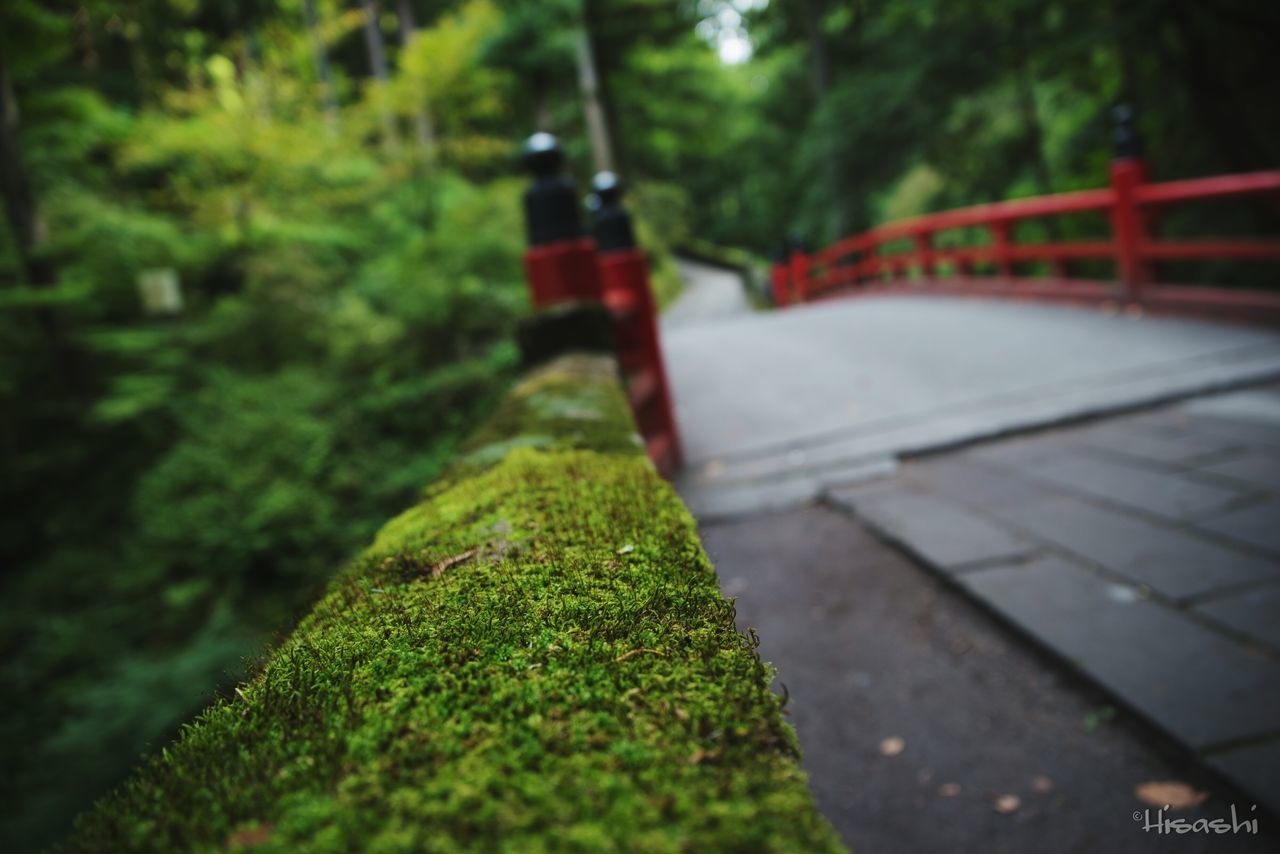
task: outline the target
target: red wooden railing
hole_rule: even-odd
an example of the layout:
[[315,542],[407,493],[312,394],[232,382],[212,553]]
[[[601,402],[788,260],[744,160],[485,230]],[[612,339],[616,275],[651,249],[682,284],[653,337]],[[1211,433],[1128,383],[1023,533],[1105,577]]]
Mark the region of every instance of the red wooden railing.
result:
[[[1168,205],[1253,196],[1280,198],[1280,170],[1150,184],[1144,159],[1131,155],[1111,162],[1111,187],[973,206],[892,222],[840,241],[812,255],[793,250],[785,264],[776,264],[771,275],[775,302],[781,306],[834,294],[894,291],[1010,297],[1080,303],[1114,303],[1162,313],[1204,314],[1263,323],[1280,323],[1280,293],[1158,284],[1153,270],[1157,262],[1199,260],[1280,261],[1280,240],[1240,239],[1162,240],[1155,235],[1155,216]],[[1099,212],[1108,215],[1112,232],[1110,240],[1017,243],[1012,238],[1013,225],[1022,221],[1083,212]],[[1069,279],[1068,264],[1084,260],[1114,262],[1115,281]],[[985,228],[990,239],[985,245],[937,246],[938,234],[965,228]],[[1017,265],[1032,262],[1049,265],[1049,277],[1017,276]],[[975,276],[975,264],[992,266],[995,275]],[[896,251],[889,245],[909,240],[912,248]],[[945,279],[938,275],[943,264],[951,268]],[[920,278],[907,280],[912,269]]]
[[[621,184],[612,173],[598,173],[594,183],[596,201],[592,237],[580,225],[579,197],[571,182],[561,175],[565,156],[552,135],[540,132],[526,141],[525,162],[536,178],[525,195],[525,209],[530,245],[523,260],[533,308],[540,312],[553,308],[602,304],[608,311],[612,343],[625,384],[632,413],[650,459],[661,474],[672,478],[682,464],[682,450],[659,337],[657,306],[651,289],[648,257],[636,245],[630,216],[621,203]],[[583,344],[569,337],[562,345]]]

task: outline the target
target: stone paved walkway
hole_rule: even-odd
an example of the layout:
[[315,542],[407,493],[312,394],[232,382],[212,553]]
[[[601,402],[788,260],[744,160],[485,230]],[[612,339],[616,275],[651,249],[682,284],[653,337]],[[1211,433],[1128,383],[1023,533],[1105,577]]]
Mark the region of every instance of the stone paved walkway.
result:
[[[1260,818],[1259,836],[1187,835],[1172,839],[1143,831],[1133,812],[1151,808],[1136,797],[1136,787],[1151,781],[1181,781],[1210,796],[1204,804],[1170,814],[1189,821],[1226,817],[1233,802],[1242,816],[1251,804],[1097,689],[1026,642],[941,578],[877,539],[855,517],[830,506],[812,504],[744,519],[706,523],[700,530],[726,594],[735,597],[740,629],[757,629],[761,656],[779,669],[776,689],[789,695],[787,710],[804,750],[803,763],[820,808],[855,852],[1014,854],[1039,851],[1066,854],[1274,852],[1280,829],[1268,815]],[[900,752],[886,756],[887,739],[900,739]]]
[[1280,388],[1275,386],[1200,399],[1152,411],[990,444],[905,463],[896,476],[830,492],[830,498],[1103,687],[1280,815]]
[[669,330],[749,316],[753,310],[747,297],[740,274],[732,270],[685,258],[678,258],[676,262],[687,289],[662,315],[662,328]]
[[[1072,851],[1275,850],[1280,803],[1280,387],[1257,386],[1280,376],[1280,334],[1261,330],[987,301],[889,297],[819,304],[781,312],[711,311],[664,324],[662,332],[689,464],[677,487],[696,515],[728,595],[737,596],[741,625],[759,628],[763,656],[779,665],[821,807],[851,843],[877,850]],[[1133,786],[1145,779],[1184,779],[1213,793],[1214,800],[1179,817],[1217,817],[1231,800],[1268,809],[1263,838],[1180,837],[1175,841],[1132,832]],[[726,306],[724,283],[694,274],[684,303]],[[905,739],[899,763],[878,748],[891,735]],[[1115,729],[1097,730],[1098,710],[1119,706]],[[993,809],[1001,793],[1018,796],[1019,807],[1005,815]],[[1052,778],[1052,797],[1030,780]]]
[[663,321],[663,340],[688,466],[679,488],[687,502],[700,517],[727,516],[803,502],[827,487],[885,471],[900,454],[934,450],[959,443],[1280,376],[1280,333],[1190,321],[1109,315],[1099,311],[973,299],[887,296],[823,302],[780,311],[750,313],[716,312],[713,322],[690,322],[686,312],[729,292],[699,274]]

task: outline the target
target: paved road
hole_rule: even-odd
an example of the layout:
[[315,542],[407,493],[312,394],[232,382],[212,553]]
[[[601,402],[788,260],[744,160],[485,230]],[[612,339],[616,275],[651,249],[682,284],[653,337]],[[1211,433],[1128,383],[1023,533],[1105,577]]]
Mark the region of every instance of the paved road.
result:
[[[664,344],[689,466],[681,489],[692,509],[703,517],[730,515],[807,500],[825,488],[890,469],[895,456],[1280,375],[1280,336],[1273,332],[1198,322],[1110,315],[1098,311],[981,300],[890,295],[820,303],[776,312],[716,313],[714,322],[666,322]],[[695,279],[686,305],[712,302],[712,290]]]
[[833,491],[830,501],[853,512],[876,531],[1099,684],[1280,816],[1280,515],[1280,387],[1235,392],[907,462],[896,477]]
[[685,292],[662,314],[662,326],[664,331],[749,316],[752,312],[740,275],[734,271],[685,258],[677,258],[677,265],[686,284]]
[[[1191,821],[1227,817],[1233,801],[1242,815],[1250,805],[1101,693],[1045,657],[941,580],[876,539],[856,519],[829,506],[809,505],[743,519],[705,524],[701,533],[727,595],[736,597],[739,627],[758,629],[761,656],[779,669],[777,688],[789,693],[788,712],[804,751],[803,762],[821,810],[855,852],[922,854],[944,851],[980,854],[1164,852],[1275,851],[1277,828],[1268,815],[1260,818],[1260,836],[1186,835],[1173,839],[1143,830],[1132,814],[1150,807],[1136,797],[1137,786],[1154,781],[1178,781],[1209,795],[1204,804],[1167,815]],[[901,751],[889,756],[881,749],[887,739],[901,739]]]
[[[1230,803],[1263,819],[1263,837],[1179,837],[1178,850],[1263,850],[1276,843],[1280,784],[1280,467],[1280,390],[1255,385],[1280,373],[1280,336],[1264,331],[1006,303],[887,296],[759,314],[710,311],[699,321],[664,324],[664,340],[690,465],[678,487],[694,511],[727,595],[737,596],[742,625],[759,627],[763,656],[779,665],[820,805],[848,840],[878,850],[1163,850],[1167,843],[1132,824],[1140,782],[1175,779],[1210,793],[1209,802],[1173,815],[1190,820],[1225,816]],[[911,455],[986,438],[990,441],[921,458]],[[713,302],[695,277],[690,297]],[[884,752],[884,740],[901,738],[903,749]],[[1152,403],[1200,395],[1153,411]]]

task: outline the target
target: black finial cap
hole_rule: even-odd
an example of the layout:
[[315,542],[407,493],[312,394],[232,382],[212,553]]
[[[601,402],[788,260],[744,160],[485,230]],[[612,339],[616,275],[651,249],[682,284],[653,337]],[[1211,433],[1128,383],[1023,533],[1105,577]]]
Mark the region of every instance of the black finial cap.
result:
[[621,203],[624,185],[619,176],[609,171],[600,171],[592,178],[594,203],[592,207],[594,234],[600,251],[633,248],[636,244],[631,217]]
[[592,187],[593,191],[603,205],[614,205],[620,203],[624,188],[622,180],[614,173],[610,171],[600,171],[592,178]]
[[1118,159],[1139,157],[1142,152],[1141,142],[1134,125],[1135,114],[1133,108],[1128,103],[1120,103],[1111,109],[1111,116],[1113,123],[1113,155]]
[[525,193],[524,200],[528,241],[531,246],[539,246],[579,237],[582,233],[577,192],[571,180],[561,174],[565,161],[565,155],[556,137],[548,133],[538,132],[529,137],[522,147],[522,161],[534,177],[533,184]]
[[545,132],[537,132],[530,136],[522,146],[522,159],[526,168],[536,176],[541,177],[552,176],[559,172],[564,163],[564,153],[557,138],[552,134]]

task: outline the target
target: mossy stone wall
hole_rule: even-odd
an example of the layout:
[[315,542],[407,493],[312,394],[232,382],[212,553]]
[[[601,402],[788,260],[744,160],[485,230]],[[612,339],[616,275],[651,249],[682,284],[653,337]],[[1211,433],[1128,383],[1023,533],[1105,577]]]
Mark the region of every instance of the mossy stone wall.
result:
[[145,761],[128,783],[79,819],[69,850],[456,851],[582,851],[839,850],[839,842],[816,810],[797,760],[797,744],[751,639],[738,633],[688,512],[642,453],[611,359],[568,355],[526,377],[467,446],[454,469],[426,491],[421,502],[389,522],[254,677],[187,725],[173,744]]

